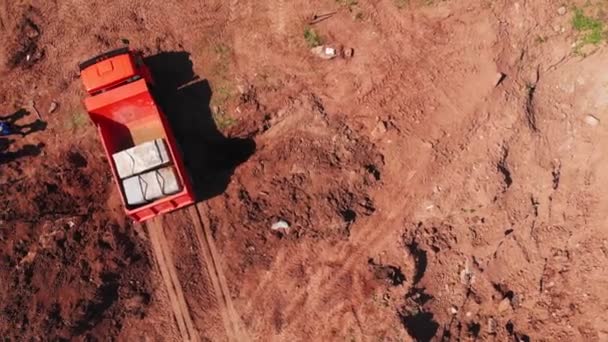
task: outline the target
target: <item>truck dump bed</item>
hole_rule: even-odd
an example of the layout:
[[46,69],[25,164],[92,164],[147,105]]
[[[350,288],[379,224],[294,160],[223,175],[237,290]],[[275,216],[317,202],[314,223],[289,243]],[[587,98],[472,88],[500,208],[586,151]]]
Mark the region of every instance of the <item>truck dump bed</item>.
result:
[[[194,203],[194,197],[191,184],[175,139],[166,118],[152,97],[146,81],[147,69],[142,76],[129,74],[137,71],[136,67],[129,66],[126,59],[133,60],[132,56],[126,52],[94,64],[87,65],[81,74],[84,82],[91,95],[85,99],[85,105],[90,117],[97,127],[115,180],[119,190],[128,215],[137,221],[143,221],[163,213]],[[122,169],[119,174],[117,163],[128,163],[129,153],[138,153],[136,147],[158,144],[162,140],[165,155],[159,163],[141,167],[136,165],[130,174],[125,169],[125,165],[118,165]],[[112,81],[109,89],[99,86],[99,79]],[[150,180],[159,182],[151,185]]]

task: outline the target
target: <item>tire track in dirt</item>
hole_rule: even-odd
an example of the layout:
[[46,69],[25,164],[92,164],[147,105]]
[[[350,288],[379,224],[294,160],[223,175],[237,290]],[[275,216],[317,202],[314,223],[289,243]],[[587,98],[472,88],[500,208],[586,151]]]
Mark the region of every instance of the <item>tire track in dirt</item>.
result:
[[[442,88],[432,83],[425,86],[415,93],[405,97],[399,96],[406,87],[406,79],[414,79],[422,85],[429,83],[425,78],[429,77],[416,70],[428,70],[421,67],[417,62],[432,63],[418,46],[425,46],[418,42],[421,38],[407,35],[407,27],[398,21],[392,22],[380,21],[376,16],[372,16],[372,21],[380,31],[388,35],[397,35],[408,37],[407,41],[411,41],[410,50],[397,56],[389,55],[386,59],[389,70],[370,91],[362,95],[357,101],[361,105],[367,105],[373,108],[390,108],[398,104],[407,107],[409,102],[418,101],[421,96],[428,101],[433,100],[426,93],[437,93],[441,95],[441,101],[432,101],[444,106],[463,117],[463,124],[456,130],[469,132],[475,131],[479,124],[479,120],[470,120],[474,114],[459,113],[458,107]],[[340,252],[341,267],[335,270],[332,277],[323,283],[313,292],[309,292],[306,287],[292,293],[291,302],[284,310],[286,319],[293,326],[297,326],[299,322],[307,317],[302,311],[302,307],[306,301],[306,306],[316,312],[323,310],[328,306],[326,294],[338,286],[342,279],[368,258],[370,250],[374,250],[393,242],[392,237],[372,225],[363,227],[359,227],[361,239],[357,241],[357,245],[366,247]],[[402,189],[412,188],[414,183],[419,190],[409,194],[396,206],[383,214],[387,226],[399,226],[403,224],[402,220],[416,209],[416,203],[414,199],[424,192],[426,180],[434,178],[433,175],[440,175],[444,172],[438,170],[433,163],[419,166],[425,172],[418,172],[418,176],[401,182],[392,187],[394,193],[390,197],[396,198],[403,197]],[[470,134],[464,134],[462,143],[456,145],[461,147],[449,150],[455,157],[443,161],[442,165],[449,165],[464,151],[462,147],[470,143]],[[403,71],[398,71],[404,64],[411,64],[413,73],[408,75]],[[387,12],[379,5],[372,5],[375,12]],[[248,307],[256,304],[250,300]]]
[[182,287],[179,281],[170,249],[169,249],[163,227],[158,218],[152,220],[147,224],[147,228],[152,246],[161,275],[170,300],[177,326],[184,341],[198,341],[199,339],[195,328],[187,305],[184,296]]
[[248,341],[250,340],[239,315],[236,311],[233,304],[226,278],[222,269],[221,261],[210,231],[203,222],[201,214],[196,204],[188,209],[194,228],[200,251],[199,256],[202,263],[206,266],[213,288],[218,300],[220,308],[220,314],[222,317],[229,341]]
[[286,13],[285,4],[285,0],[276,0],[274,7],[269,8],[269,18],[271,19],[272,25],[278,34],[282,36],[285,35],[285,21]]

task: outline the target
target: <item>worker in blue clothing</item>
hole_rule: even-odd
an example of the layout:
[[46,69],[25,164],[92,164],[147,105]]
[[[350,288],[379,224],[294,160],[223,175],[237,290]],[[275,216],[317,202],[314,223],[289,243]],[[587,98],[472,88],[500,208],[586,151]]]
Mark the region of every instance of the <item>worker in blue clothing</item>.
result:
[[17,120],[18,121],[29,114],[26,110],[22,109],[11,115],[4,117],[0,117],[0,136],[16,135],[20,135],[24,137],[34,132],[44,130],[46,127],[46,123],[41,120],[37,120],[33,122],[26,124],[17,124]]
[[6,136],[14,134],[14,130],[12,126],[9,122],[0,121],[0,136]]

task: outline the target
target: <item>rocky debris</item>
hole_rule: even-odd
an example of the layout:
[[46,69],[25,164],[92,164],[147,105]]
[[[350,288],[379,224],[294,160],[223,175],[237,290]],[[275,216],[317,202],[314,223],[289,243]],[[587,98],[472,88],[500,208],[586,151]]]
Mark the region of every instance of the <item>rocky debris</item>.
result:
[[487,329],[488,333],[492,335],[497,333],[496,332],[497,324],[495,320],[494,319],[490,317],[487,321]]
[[52,101],[49,108],[48,113],[50,114],[56,111],[59,105],[57,102],[53,101]]
[[26,18],[22,20],[19,26],[20,33],[18,34],[16,44],[12,49],[12,55],[9,60],[9,65],[12,67],[21,66],[26,68],[30,67],[39,61],[44,57],[44,49],[38,48],[38,42],[42,33],[41,29],[31,20]]
[[26,37],[31,39],[36,38],[40,35],[40,31],[37,25],[35,25],[32,21],[28,19],[23,25],[23,33]]
[[376,125],[374,129],[372,130],[371,135],[372,137],[377,138],[382,135],[386,133],[388,130],[388,124],[386,121],[380,120]]
[[274,231],[281,231],[287,233],[288,233],[290,229],[290,224],[286,221],[282,220],[278,220],[278,221],[273,224],[272,223],[271,229]]
[[592,115],[586,115],[584,120],[585,122],[586,123],[591,126],[596,126],[599,124],[600,120],[596,117]]
[[508,311],[508,310],[512,309],[511,302],[512,301],[508,298],[504,298],[498,305],[498,311],[501,313]]
[[470,286],[474,281],[474,275],[472,271],[470,269],[468,262],[467,262],[464,269],[460,272],[460,276],[461,284],[465,285],[466,286]]
[[558,8],[557,13],[561,16],[565,15],[567,11],[566,7],[564,6],[562,6]]
[[384,265],[376,262],[372,259],[368,259],[368,264],[374,272],[374,275],[377,279],[386,281],[388,283],[393,286],[398,286],[403,284],[405,280],[405,276],[400,268],[392,265]]

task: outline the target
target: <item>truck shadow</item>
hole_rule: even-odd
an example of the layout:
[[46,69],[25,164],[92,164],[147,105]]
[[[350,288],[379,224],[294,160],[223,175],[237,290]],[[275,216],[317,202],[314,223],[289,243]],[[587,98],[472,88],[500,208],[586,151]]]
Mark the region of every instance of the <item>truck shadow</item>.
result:
[[191,176],[198,201],[206,200],[221,194],[226,190],[232,175],[237,166],[246,161],[255,151],[256,145],[253,139],[225,137],[217,127],[212,115],[210,104],[213,93],[207,80],[201,80],[194,72],[189,52],[164,52],[146,58],[146,63],[150,68],[155,80],[154,95],[167,117],[183,153],[185,163]]
[[[22,145],[17,151],[11,151],[11,145],[17,142],[13,139],[8,137],[0,137],[0,164],[8,163],[25,157],[35,156],[39,155],[42,151],[44,144],[40,143],[35,145],[31,144]],[[10,124],[10,125],[14,132],[11,136],[19,136],[24,137],[36,132],[45,130],[47,126],[45,122],[38,120],[28,124],[19,124],[18,122],[23,118],[30,114],[26,109],[21,109],[16,112],[8,116],[0,118],[0,121]]]

